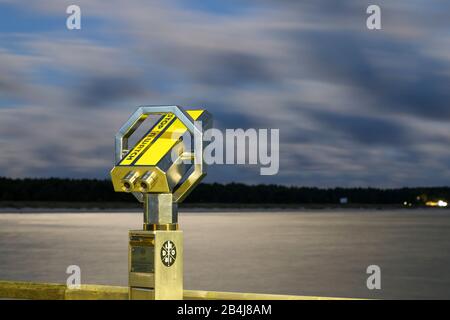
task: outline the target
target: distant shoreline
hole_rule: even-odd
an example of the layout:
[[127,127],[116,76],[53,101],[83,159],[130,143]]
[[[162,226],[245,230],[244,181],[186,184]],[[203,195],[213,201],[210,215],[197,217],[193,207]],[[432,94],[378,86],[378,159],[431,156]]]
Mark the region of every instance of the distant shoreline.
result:
[[[241,210],[246,211],[259,210],[266,211],[281,210],[285,211],[296,210],[319,210],[342,209],[370,209],[375,210],[406,209],[411,210],[418,209],[443,210],[440,208],[433,208],[422,206],[413,206],[409,207],[401,205],[383,204],[347,204],[343,205],[337,204],[278,204],[236,203],[182,203],[179,207],[181,211],[237,211]],[[37,201],[15,202],[0,202],[0,213],[12,213],[67,212],[102,212],[106,211],[113,212],[134,211],[138,212],[142,211],[141,205],[137,202],[133,203],[127,202],[43,202]]]
[[[400,208],[405,203],[414,207],[424,206],[428,202],[446,201],[450,202],[450,186],[389,188],[383,189],[371,187],[356,187],[346,188],[340,187],[324,188],[300,186],[290,186],[271,184],[262,184],[252,185],[240,183],[200,183],[187,199],[187,203],[182,204],[182,208],[192,207],[245,208],[325,208]],[[97,208],[101,209],[114,208],[140,208],[132,195],[122,192],[115,192],[110,180],[49,178],[40,179],[36,178],[16,179],[0,177],[0,207],[17,208],[29,207],[34,208]]]

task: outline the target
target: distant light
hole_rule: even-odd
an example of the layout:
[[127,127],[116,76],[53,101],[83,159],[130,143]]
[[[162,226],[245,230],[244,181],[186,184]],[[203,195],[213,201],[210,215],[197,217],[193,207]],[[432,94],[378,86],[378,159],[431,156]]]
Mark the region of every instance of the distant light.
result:
[[447,207],[448,205],[448,203],[446,201],[442,200],[438,200],[437,202],[433,201],[428,201],[424,204],[426,204],[426,206],[437,207]]
[[405,206],[409,205],[408,204],[406,201],[402,204]]
[[439,207],[447,207],[448,203],[446,201],[440,200],[439,200],[437,204]]

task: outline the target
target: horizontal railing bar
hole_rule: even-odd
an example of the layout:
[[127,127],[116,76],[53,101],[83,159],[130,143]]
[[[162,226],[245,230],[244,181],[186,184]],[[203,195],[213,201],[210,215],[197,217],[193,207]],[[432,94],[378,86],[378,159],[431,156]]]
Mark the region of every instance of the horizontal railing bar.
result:
[[[77,289],[72,289],[63,284],[51,283],[42,283],[18,281],[0,281],[0,298],[21,299],[46,300],[128,300],[128,287],[100,285],[82,285]],[[305,296],[251,293],[227,292],[208,291],[198,290],[184,290],[184,299],[187,300],[345,300],[349,298],[339,298],[312,296]]]

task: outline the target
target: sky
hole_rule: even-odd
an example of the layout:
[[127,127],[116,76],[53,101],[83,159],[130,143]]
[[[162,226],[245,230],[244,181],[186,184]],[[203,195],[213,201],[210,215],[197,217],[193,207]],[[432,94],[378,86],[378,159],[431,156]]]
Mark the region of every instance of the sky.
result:
[[[209,167],[207,182],[272,183],[290,185],[326,187],[368,187],[439,186],[450,185],[450,2],[406,0],[386,1],[336,0],[293,1],[285,0],[197,1],[193,0],[67,1],[41,1],[0,0],[0,176],[27,177],[107,178],[114,163],[114,135],[138,105],[180,105],[186,107],[205,108],[213,115],[216,128],[275,128],[280,130],[280,170],[276,176],[260,176],[259,166],[216,165]],[[366,28],[367,8],[371,3],[381,7],[381,31]],[[66,9],[71,3],[81,7],[81,30],[68,30]]]

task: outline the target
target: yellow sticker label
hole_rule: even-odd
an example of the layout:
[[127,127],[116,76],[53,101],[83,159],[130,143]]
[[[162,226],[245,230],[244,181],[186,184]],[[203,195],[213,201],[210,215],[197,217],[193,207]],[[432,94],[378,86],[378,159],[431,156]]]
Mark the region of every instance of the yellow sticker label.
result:
[[158,136],[162,132],[169,126],[172,120],[176,118],[173,113],[168,113],[154,126],[152,130],[143,137],[136,145],[119,163],[119,165],[130,165],[140,157],[143,153],[152,143]]
[[[172,148],[177,142],[181,136],[185,134],[188,129],[182,122],[171,113],[168,113],[152,130],[139,141],[136,145],[123,159],[118,165],[128,165],[151,166],[156,165]],[[186,111],[195,121],[199,118],[204,111],[205,110],[188,110]]]
[[[177,119],[171,123],[171,124],[159,137],[144,153],[134,164],[139,165],[151,166],[155,165],[168,153],[177,142],[181,136],[185,134],[188,129],[179,119]],[[187,113],[195,120],[197,120],[203,112],[203,110],[188,110]]]

